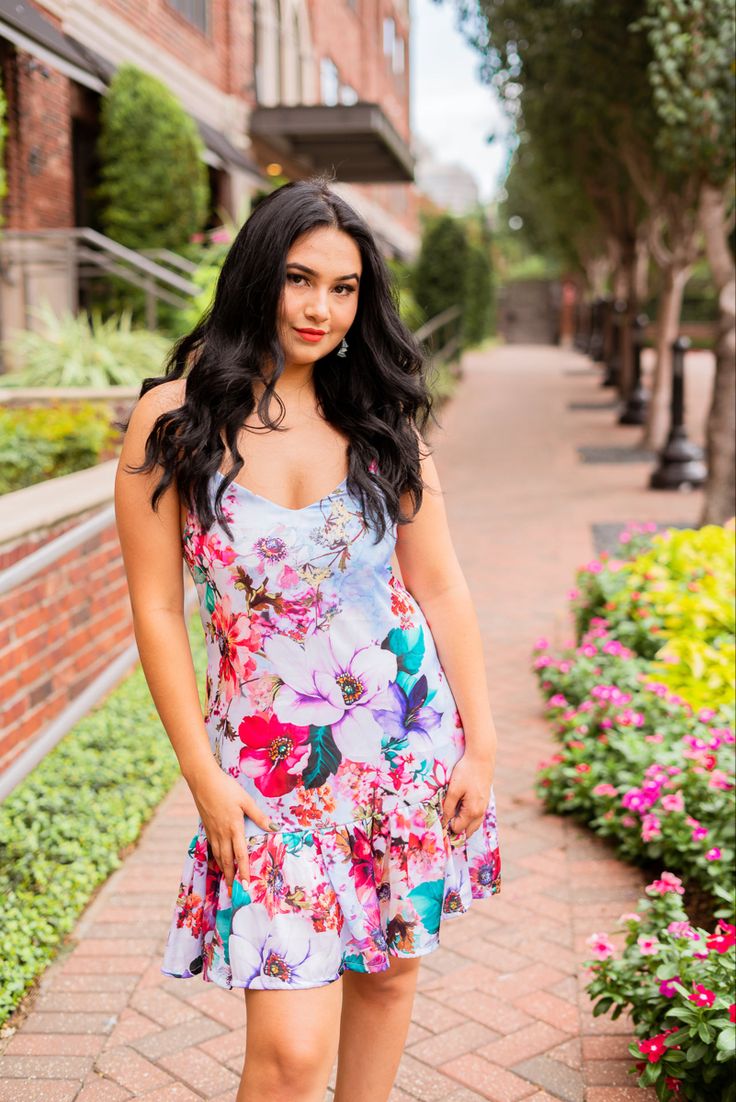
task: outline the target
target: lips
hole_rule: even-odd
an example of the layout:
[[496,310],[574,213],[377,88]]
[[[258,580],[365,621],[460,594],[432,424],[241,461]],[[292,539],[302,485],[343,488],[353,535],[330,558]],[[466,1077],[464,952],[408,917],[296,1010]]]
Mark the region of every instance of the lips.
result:
[[312,343],[318,342],[325,335],[324,331],[305,329],[295,329],[296,332],[305,340]]

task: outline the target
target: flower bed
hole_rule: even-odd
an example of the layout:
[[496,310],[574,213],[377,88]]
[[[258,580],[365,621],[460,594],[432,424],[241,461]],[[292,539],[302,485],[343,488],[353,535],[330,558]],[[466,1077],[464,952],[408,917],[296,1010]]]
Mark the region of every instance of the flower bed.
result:
[[[615,557],[606,554],[578,571],[576,588],[569,593],[577,637],[555,658],[544,639],[534,646],[534,664],[560,750],[539,767],[538,789],[549,809],[579,816],[598,833],[613,840],[625,859],[659,864],[715,897],[730,898],[733,918],[734,851],[736,847],[733,668],[734,648],[734,524],[655,534],[654,526],[625,530]],[[696,1046],[688,1057],[687,1084],[664,1086],[666,1078],[678,1083],[676,1074],[645,1079],[656,1083],[661,1098],[715,1098],[691,1092],[690,1080],[706,1083],[708,1061]],[[673,1023],[660,1018],[645,989],[630,977],[621,997],[634,1008],[634,1020],[664,1030]],[[657,926],[659,907],[652,906],[647,920],[658,943],[677,955],[678,944]],[[641,965],[640,929],[621,966],[622,975]],[[600,995],[599,976],[589,990]],[[725,998],[723,986],[714,988],[718,1000]],[[717,969],[712,982],[726,981]],[[676,1064],[680,1058],[668,1052],[667,1060]],[[706,967],[699,981],[707,987]],[[615,1003],[598,1003],[604,1011]]]
[[736,1005],[733,987],[736,962],[736,927],[722,920],[712,934],[691,925],[682,905],[683,883],[666,871],[646,888],[648,898],[640,900],[637,913],[621,915],[620,923],[625,930],[625,945],[619,957],[607,933],[594,933],[589,940],[595,960],[587,962],[594,975],[587,991],[595,1001],[594,1014],[610,1012],[615,1019],[625,1009],[630,1011],[638,1033],[629,1050],[636,1061],[634,1068],[640,1086],[654,1086],[659,1099],[687,1099],[694,1102],[731,1102],[736,1096],[733,1061],[736,1044]]

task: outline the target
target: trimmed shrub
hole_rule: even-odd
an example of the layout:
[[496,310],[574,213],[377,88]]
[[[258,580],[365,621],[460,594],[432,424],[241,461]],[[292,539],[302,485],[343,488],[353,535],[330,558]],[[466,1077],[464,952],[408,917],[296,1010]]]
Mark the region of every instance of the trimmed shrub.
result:
[[119,435],[111,424],[111,413],[108,408],[91,403],[68,403],[41,407],[0,409],[0,495],[95,465],[103,452],[115,445]]
[[[0,961],[0,1025],[10,1015],[28,989],[52,959],[65,936],[70,933],[96,888],[121,864],[121,851],[135,843],[143,826],[180,774],[175,754],[156,712],[140,665],[97,709],[84,718],[12,793],[0,808],[0,925],[3,931],[3,952]],[[205,647],[197,613],[189,622],[190,641],[200,681],[206,664]]]
[[203,227],[208,211],[208,176],[202,157],[203,145],[195,124],[174,95],[162,82],[127,62],[118,69],[102,102],[100,139],[101,181],[98,191],[101,221],[106,235],[133,249],[164,248],[175,250],[186,245],[193,234]]

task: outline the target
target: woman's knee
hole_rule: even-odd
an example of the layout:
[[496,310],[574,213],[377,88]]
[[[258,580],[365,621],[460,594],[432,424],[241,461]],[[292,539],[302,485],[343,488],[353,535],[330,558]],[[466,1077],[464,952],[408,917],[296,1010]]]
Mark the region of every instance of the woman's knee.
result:
[[391,956],[389,968],[383,971],[374,973],[346,972],[343,977],[346,986],[366,998],[382,999],[413,996],[415,989],[420,966],[420,958]]

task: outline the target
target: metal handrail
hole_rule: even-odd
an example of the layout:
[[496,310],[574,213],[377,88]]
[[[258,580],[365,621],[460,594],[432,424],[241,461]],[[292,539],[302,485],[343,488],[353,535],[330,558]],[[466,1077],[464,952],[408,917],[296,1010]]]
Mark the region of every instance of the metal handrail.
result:
[[414,332],[415,339],[419,341],[423,341],[437,330],[460,315],[461,309],[460,305],[456,305],[446,309],[431,319]]

